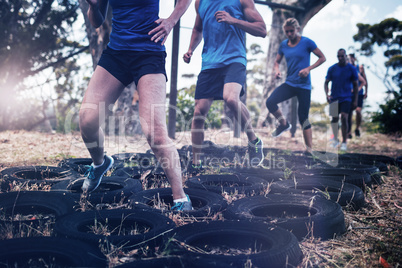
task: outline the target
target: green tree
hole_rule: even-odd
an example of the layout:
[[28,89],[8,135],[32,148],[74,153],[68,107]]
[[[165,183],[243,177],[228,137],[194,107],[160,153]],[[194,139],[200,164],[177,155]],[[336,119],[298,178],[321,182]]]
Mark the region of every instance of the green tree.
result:
[[380,105],[380,110],[372,115],[373,122],[379,123],[379,130],[383,133],[402,133],[402,44],[402,21],[392,18],[388,18],[375,25],[357,23],[358,33],[353,37],[355,41],[361,43],[361,47],[358,51],[363,55],[369,57],[374,56],[377,46],[384,50],[383,54],[386,59],[384,65],[386,71],[381,74],[374,72],[374,74],[381,78],[390,95],[384,104]]
[[56,65],[75,55],[80,53],[87,48],[83,46],[79,43],[70,39],[73,28],[73,24],[77,19],[78,2],[73,0],[4,0],[0,2],[0,96],[0,131],[6,129],[13,128],[13,119],[18,112],[13,108],[19,96],[19,93],[24,87],[23,83],[26,78],[34,75],[48,68]]

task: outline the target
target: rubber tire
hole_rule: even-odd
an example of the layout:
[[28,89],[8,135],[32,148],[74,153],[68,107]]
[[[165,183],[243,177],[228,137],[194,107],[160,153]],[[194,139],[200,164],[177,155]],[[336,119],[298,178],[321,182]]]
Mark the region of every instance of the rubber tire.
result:
[[31,267],[28,263],[30,258],[42,258],[46,261],[50,257],[60,258],[60,262],[53,266],[54,264],[50,262],[50,267],[107,267],[106,257],[102,254],[99,248],[80,241],[65,238],[47,237],[31,237],[27,238],[20,238],[0,241],[0,263],[4,264],[8,267],[15,267],[11,264],[7,265],[8,262],[17,260],[19,262],[27,260],[17,267]]
[[187,255],[189,254],[184,254],[179,256],[168,256],[156,258],[149,258],[136,260],[134,261],[117,266],[114,268],[207,268],[205,267],[212,268],[233,268],[230,265],[222,262],[218,262],[213,260],[205,260],[201,258],[193,257]]
[[383,183],[382,182],[382,176],[380,171],[378,167],[371,165],[366,165],[351,163],[341,163],[336,167],[342,169],[353,170],[367,173],[371,178],[372,183],[379,184]]
[[[106,241],[116,246],[130,247],[133,248],[142,247],[148,245],[157,247],[162,240],[162,236],[175,228],[174,222],[167,217],[159,213],[150,210],[138,209],[113,209],[111,210],[101,210],[81,212],[77,212],[65,215],[57,219],[54,230],[58,236],[78,239],[95,245],[99,245],[99,241]],[[124,220],[123,228],[126,226],[131,227],[138,224],[145,228],[149,228],[148,232],[132,235],[117,235],[113,234],[108,236],[89,232],[88,227],[96,221],[103,225],[113,225],[110,227],[115,227],[121,224],[123,218]]]
[[121,161],[126,165],[132,165],[133,163],[138,164],[137,166],[142,169],[149,169],[156,165],[157,161],[155,155],[151,153],[118,153],[120,154],[115,154],[111,156],[116,160]]
[[365,199],[363,191],[355,185],[332,180],[317,178],[309,178],[311,179],[286,180],[282,181],[278,181],[271,184],[270,189],[270,194],[292,194],[315,195],[322,195],[322,196],[340,204],[343,207],[351,205],[356,211],[365,205]]
[[[268,187],[268,183],[266,180],[256,177],[249,177],[240,175],[232,174],[224,174],[222,175],[206,175],[194,176],[188,179],[186,182],[187,187],[191,188],[200,189],[213,192],[220,194],[224,192],[231,194],[232,193],[237,193],[249,195],[254,194],[259,194],[263,191]],[[227,183],[230,186],[226,186]]]
[[[114,177],[103,177],[101,182],[98,188],[94,191],[88,194],[88,200],[92,203],[111,203],[120,202],[123,198],[127,198],[133,194],[142,191],[142,185],[140,181],[135,179],[120,177]],[[70,181],[66,181],[55,184],[51,187],[51,190],[60,191],[64,191],[71,194],[75,199],[80,199],[83,192],[81,188],[84,182],[84,178],[74,180]]]
[[142,174],[144,171],[144,170],[138,167],[123,167],[125,168],[120,168],[113,171],[111,175],[112,176],[123,177],[127,178],[140,179]]
[[395,165],[395,159],[391,157],[383,155],[371,154],[351,153],[347,153],[345,154],[339,155],[340,159],[353,160],[355,159],[359,161],[364,161],[371,162],[371,165],[375,165],[375,163],[379,162],[383,163],[387,165]]
[[344,182],[356,185],[364,191],[366,186],[372,186],[372,181],[371,176],[367,173],[363,171],[354,170],[350,169],[332,168],[327,168],[323,169],[305,169],[297,170],[294,174],[296,178],[317,178],[328,179],[337,181]]
[[51,184],[57,183],[63,181],[67,181],[78,177],[77,173],[67,168],[56,167],[50,166],[21,166],[17,167],[13,167],[4,169],[0,173],[0,177],[6,181],[16,181],[22,183],[26,183],[29,185],[36,183]]
[[[161,213],[169,212],[178,213],[186,215],[193,217],[204,217],[212,215],[216,213],[224,210],[227,206],[227,201],[220,195],[216,193],[198,189],[185,188],[184,190],[186,194],[188,194],[192,202],[193,208],[195,210],[189,211],[185,211],[181,212],[168,210],[169,211],[161,210],[157,210]],[[171,188],[161,188],[157,189],[145,190],[136,194],[134,194],[130,197],[129,202],[133,208],[137,207],[148,208],[152,208],[154,199],[159,196],[159,197],[164,203],[172,205],[173,201]]]
[[[12,192],[0,194],[0,214],[6,216],[11,216],[17,214],[27,215],[46,214],[52,214],[56,218],[74,211],[77,204],[73,197],[70,194],[58,192],[32,191],[25,191],[23,192]],[[11,223],[14,229],[20,230],[22,224],[27,225],[32,227],[52,224],[52,217],[50,218],[29,220],[9,221],[1,221],[1,224],[6,224]]]
[[284,179],[285,178],[285,174],[283,170],[279,169],[269,169],[261,168],[259,167],[255,168],[249,167],[251,168],[222,168],[221,171],[223,173],[229,173],[244,176],[249,176],[258,177],[264,179],[265,181],[272,182]]
[[[301,262],[302,258],[302,253],[297,240],[295,236],[284,229],[263,223],[244,221],[214,221],[210,222],[198,222],[192,223],[176,228],[172,234],[179,243],[171,243],[167,244],[167,251],[183,252],[195,258],[207,260],[212,260],[225,263],[233,267],[245,267],[245,263],[249,261],[256,267],[285,267],[286,263],[295,266]],[[188,250],[190,248],[179,245],[182,243],[194,247],[203,249],[207,246],[220,246],[238,249],[247,249],[256,247],[263,246],[263,250],[256,253],[234,255],[212,254],[194,253]]]
[[[232,219],[254,220],[271,223],[284,228],[290,231],[300,240],[309,235],[323,239],[330,239],[337,235],[341,234],[345,232],[345,226],[344,215],[340,205],[317,195],[312,197],[304,195],[278,194],[263,196],[257,196],[245,198],[236,201],[231,204],[224,213],[225,218]],[[282,216],[283,212],[298,213],[291,218]],[[313,226],[313,228],[308,228],[308,226]],[[310,212],[312,216],[308,216]]]

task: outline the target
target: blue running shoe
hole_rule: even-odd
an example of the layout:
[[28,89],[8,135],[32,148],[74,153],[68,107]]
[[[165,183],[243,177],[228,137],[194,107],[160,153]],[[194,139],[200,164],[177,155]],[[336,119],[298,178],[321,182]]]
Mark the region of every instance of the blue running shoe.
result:
[[192,203],[188,195],[186,193],[187,201],[182,202],[178,202],[174,204],[171,208],[172,211],[189,211],[193,210]]
[[114,162],[113,158],[106,155],[104,157],[104,163],[99,167],[95,168],[92,164],[86,172],[84,176],[86,176],[86,177],[82,186],[82,190],[89,193],[94,191],[100,184],[103,176],[112,166]]
[[282,135],[285,131],[290,130],[292,126],[291,124],[287,122],[285,126],[279,125],[273,133],[272,132],[272,137],[278,137]]

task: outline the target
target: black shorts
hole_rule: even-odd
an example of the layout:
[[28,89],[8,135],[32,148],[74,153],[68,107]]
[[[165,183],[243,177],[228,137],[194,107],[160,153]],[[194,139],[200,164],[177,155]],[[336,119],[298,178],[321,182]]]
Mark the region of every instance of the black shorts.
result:
[[329,115],[333,117],[339,117],[340,112],[341,113],[344,113],[349,114],[351,109],[351,102],[349,101],[337,102],[339,101],[335,101],[329,104]]
[[357,106],[358,107],[362,108],[363,107],[363,103],[364,95],[358,95],[358,99]]
[[107,47],[103,52],[99,61],[98,65],[104,68],[124,85],[127,86],[134,81],[137,86],[141,77],[147,74],[155,74],[159,73],[164,74],[167,80],[165,65],[166,52],[162,51],[153,52],[149,51],[118,51]]
[[246,66],[240,63],[233,63],[221,68],[209,69],[201,71],[198,77],[195,94],[195,99],[208,99],[212,98],[215,100],[223,100],[223,90],[224,84],[234,82],[242,85],[240,96],[244,95],[244,91],[243,87],[246,80]]

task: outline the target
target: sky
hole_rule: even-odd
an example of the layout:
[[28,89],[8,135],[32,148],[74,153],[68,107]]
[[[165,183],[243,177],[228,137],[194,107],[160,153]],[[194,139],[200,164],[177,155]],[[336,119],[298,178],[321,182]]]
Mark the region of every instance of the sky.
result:
[[[324,90],[324,83],[326,74],[329,67],[337,62],[336,53],[339,48],[345,48],[348,53],[353,52],[353,47],[358,48],[360,44],[353,42],[353,36],[358,31],[356,24],[360,22],[363,23],[373,24],[381,22],[385,18],[393,17],[402,21],[402,1],[398,0],[333,0],[310,20],[303,31],[303,36],[308,37],[314,41],[326,57],[327,61],[311,72],[313,90],[312,93],[312,101],[322,103],[326,102]],[[180,43],[179,48],[178,85],[178,89],[192,85],[196,82],[196,78],[190,79],[180,77],[184,74],[193,74],[198,75],[201,68],[201,55],[203,43],[200,44],[194,53],[190,64],[183,63],[181,57],[188,49],[191,33],[195,18],[194,0],[191,5],[181,20]],[[359,64],[365,64],[367,77],[369,86],[368,95],[366,102],[370,107],[364,107],[368,111],[377,111],[379,104],[384,102],[386,90],[381,80],[375,77],[370,71],[372,64],[370,59],[361,56],[357,56]],[[272,13],[271,9],[267,6],[256,4],[257,9],[262,16],[269,30],[271,25]],[[264,52],[268,51],[269,36],[263,39],[247,35],[247,47],[254,43],[259,44]],[[173,1],[162,0],[160,5],[160,18],[166,18],[170,14],[173,8]],[[167,70],[170,81],[170,76],[171,60],[170,56],[172,49],[171,41],[172,35],[171,33],[166,43],[166,50],[168,54],[167,63]],[[380,49],[377,53],[374,60],[381,68],[385,60]],[[311,57],[311,63],[315,62],[316,58],[313,54]],[[168,90],[171,87],[168,81]]]

